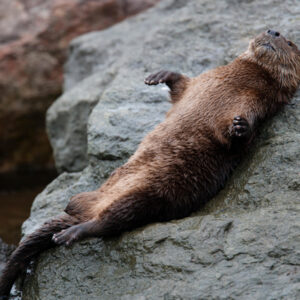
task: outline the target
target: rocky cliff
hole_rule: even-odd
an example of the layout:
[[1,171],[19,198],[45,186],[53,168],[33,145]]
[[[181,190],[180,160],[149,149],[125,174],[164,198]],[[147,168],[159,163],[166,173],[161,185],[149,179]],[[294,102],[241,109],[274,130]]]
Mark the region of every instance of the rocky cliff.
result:
[[[279,115],[265,125],[253,148],[219,195],[210,201],[204,209],[183,220],[149,225],[113,239],[91,239],[80,242],[70,248],[60,247],[41,254],[31,276],[27,276],[24,287],[23,299],[264,299],[300,299],[300,261],[299,221],[300,159],[300,93]],[[192,76],[229,61],[246,49],[249,39],[254,35],[268,28],[275,28],[300,45],[300,34],[297,28],[300,23],[300,4],[295,1],[258,0],[250,1],[198,1],[164,0],[149,11],[106,30],[81,36],[72,42],[66,69],[65,92],[48,111],[47,118],[48,133],[52,143],[58,168],[65,171],[38,196],[33,204],[30,218],[24,223],[23,230],[24,234],[31,232],[44,221],[62,211],[73,194],[98,188],[111,171],[129,158],[144,135],[163,119],[169,107],[167,92],[160,87],[147,87],[142,82],[147,74],[162,69],[179,71]]]

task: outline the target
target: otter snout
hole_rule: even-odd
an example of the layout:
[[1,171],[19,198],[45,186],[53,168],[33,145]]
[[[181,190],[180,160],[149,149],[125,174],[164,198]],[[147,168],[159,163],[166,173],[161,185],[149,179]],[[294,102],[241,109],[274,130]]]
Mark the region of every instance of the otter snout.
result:
[[270,30],[267,30],[267,34],[268,34],[274,37],[279,37],[280,35],[281,34],[277,31],[273,30],[268,29]]

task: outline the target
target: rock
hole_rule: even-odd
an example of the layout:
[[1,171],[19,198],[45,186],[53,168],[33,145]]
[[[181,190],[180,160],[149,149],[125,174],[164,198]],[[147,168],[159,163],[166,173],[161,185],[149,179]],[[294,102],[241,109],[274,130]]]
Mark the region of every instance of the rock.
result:
[[0,273],[4,267],[6,261],[9,256],[15,248],[15,246],[11,245],[9,245],[3,242],[1,238],[0,239]]
[[[90,239],[80,242],[69,248],[61,247],[47,251],[40,256],[32,274],[26,278],[22,299],[130,299],[300,299],[299,240],[300,139],[300,92],[291,103],[262,128],[260,136],[242,164],[236,170],[224,189],[201,210],[190,217],[177,221],[152,224],[110,239]],[[26,235],[48,218],[60,213],[72,195],[82,191],[92,190],[99,186],[113,169],[124,162],[137,146],[138,141],[162,119],[169,106],[166,100],[166,91],[158,87],[143,86],[143,79],[147,74],[160,69],[180,70],[189,75],[195,75],[209,68],[226,63],[246,48],[250,37],[269,27],[279,29],[300,46],[300,36],[295,26],[300,10],[300,6],[294,2],[263,1],[184,1],[167,0],[161,2],[153,9],[102,32],[91,33],[73,40],[67,66],[66,92],[48,112],[48,128],[52,141],[58,144],[56,155],[61,169],[69,171],[86,167],[83,171],[75,173],[63,173],[40,194],[33,205],[30,219],[24,224],[23,231]],[[63,155],[71,157],[64,165]],[[75,102],[71,104],[71,94],[76,95]],[[78,136],[82,143],[72,144]],[[68,112],[78,118],[77,123]],[[79,118],[83,109],[83,119]],[[64,141],[65,135],[69,142]]]
[[[11,245],[4,243],[2,239],[0,237],[0,275],[5,266],[6,261],[15,249],[16,247],[15,245]],[[20,299],[21,292],[14,287],[13,286],[10,297],[11,300],[20,300],[21,298]]]
[[[67,91],[52,105],[47,114],[48,130],[48,135],[51,141],[54,152],[56,166],[59,171],[66,171],[64,170],[75,171],[81,170],[86,166],[87,158],[87,120],[92,110],[98,101],[104,88],[112,78],[114,74],[104,73],[102,76],[92,75],[81,82],[71,90]],[[70,149],[72,154],[70,156]]]
[[39,0],[3,0],[0,4],[0,104],[0,173],[16,171],[21,168],[44,168],[49,169],[53,168],[52,154],[45,130],[44,120],[45,112],[54,99],[58,97],[62,90],[63,74],[63,67],[66,57],[68,45],[71,39],[83,33],[106,28],[155,4],[159,0],[131,0],[127,1],[111,0],[100,1],[62,0],[47,1]]

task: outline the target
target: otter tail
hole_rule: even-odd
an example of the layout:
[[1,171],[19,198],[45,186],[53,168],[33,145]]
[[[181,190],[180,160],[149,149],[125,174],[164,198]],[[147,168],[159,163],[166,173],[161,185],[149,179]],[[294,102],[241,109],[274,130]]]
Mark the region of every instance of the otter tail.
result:
[[32,259],[36,257],[39,253],[47,249],[51,248],[55,246],[55,242],[52,242],[52,238],[53,234],[74,225],[78,224],[79,222],[77,219],[69,215],[64,215],[60,217],[47,222],[40,228],[28,236],[21,242],[17,248],[12,254],[7,263],[3,271],[2,275],[0,279],[0,299],[8,299],[12,286],[20,273],[20,271],[24,270],[28,265]]

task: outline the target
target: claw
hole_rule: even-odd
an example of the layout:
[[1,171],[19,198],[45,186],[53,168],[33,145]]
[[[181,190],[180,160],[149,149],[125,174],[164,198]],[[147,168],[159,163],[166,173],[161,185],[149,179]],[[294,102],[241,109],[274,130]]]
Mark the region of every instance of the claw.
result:
[[243,137],[248,135],[250,130],[249,124],[246,119],[243,118],[239,116],[235,116],[233,122],[233,134],[238,137]]
[[177,73],[166,71],[160,71],[160,72],[153,74],[149,75],[145,80],[145,83],[149,85],[156,85],[160,83],[165,83],[168,81],[174,81],[174,79],[178,78],[179,75]]

